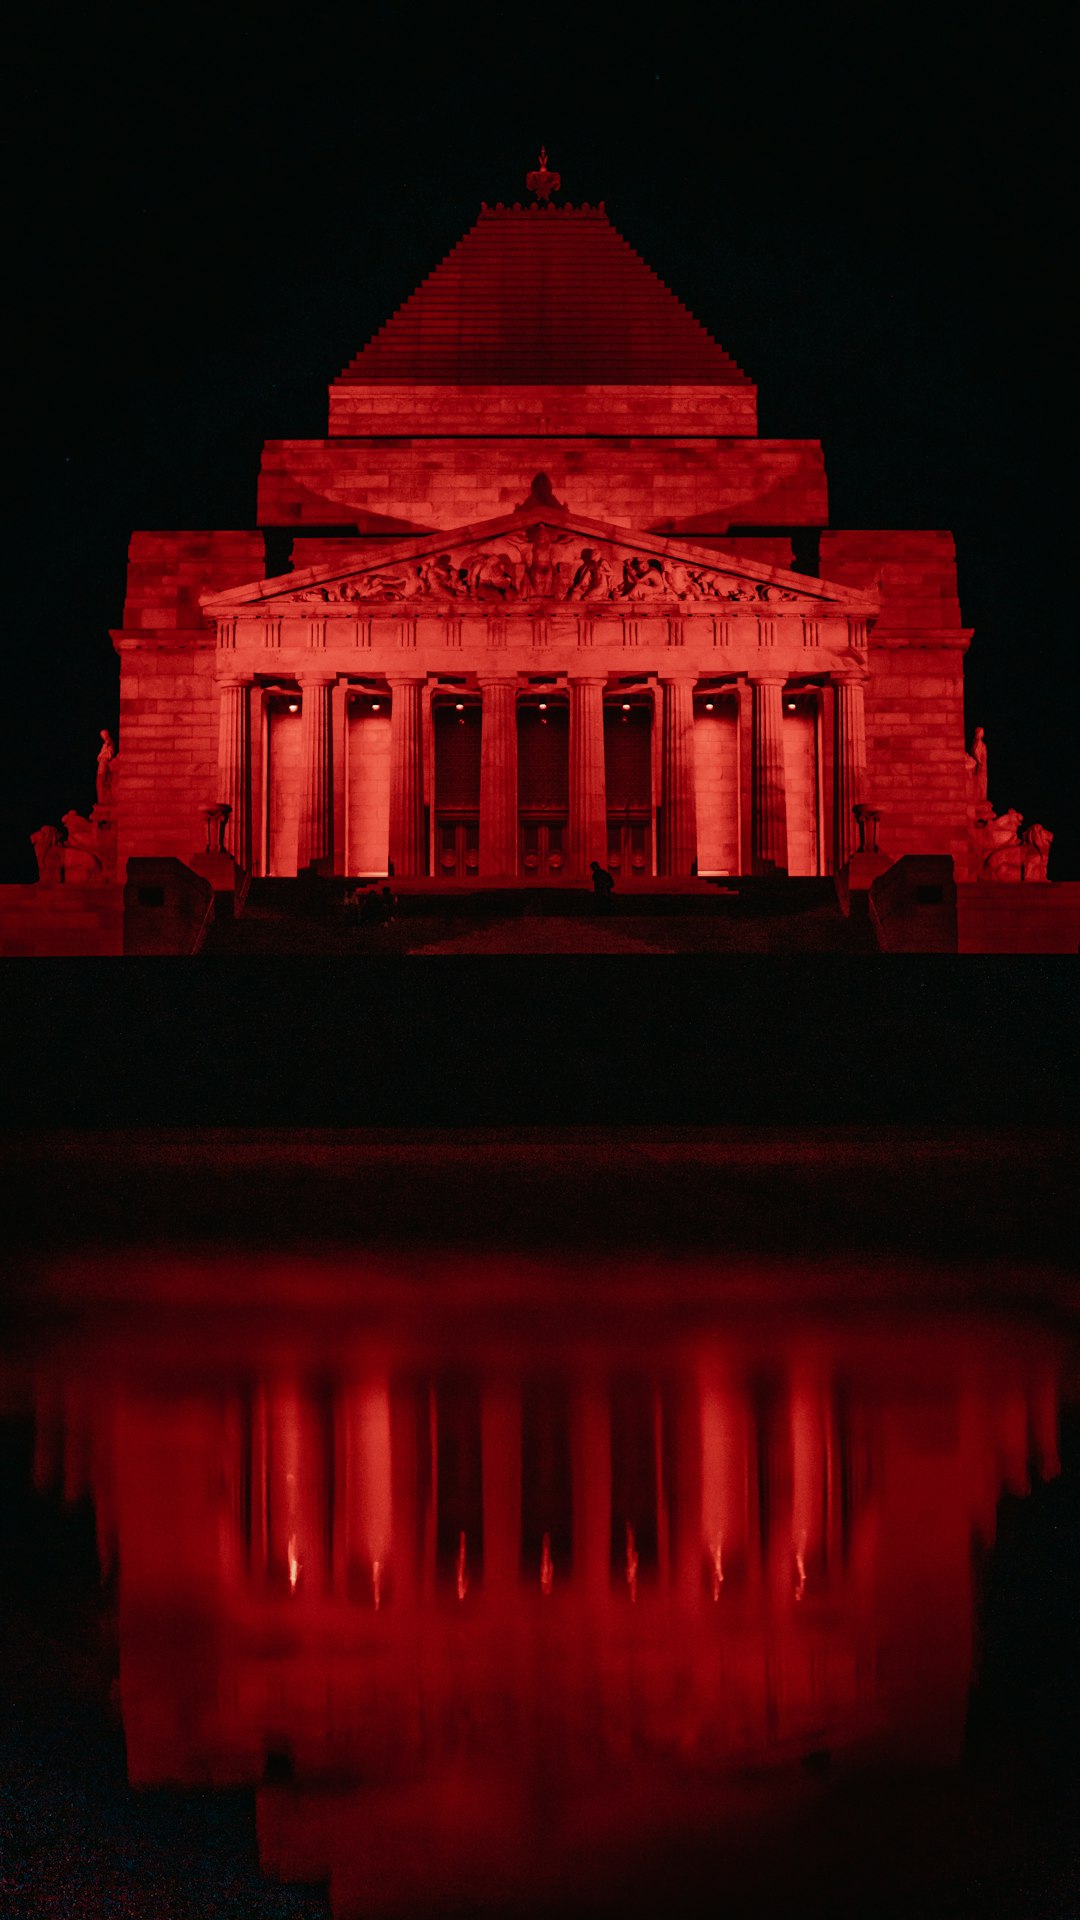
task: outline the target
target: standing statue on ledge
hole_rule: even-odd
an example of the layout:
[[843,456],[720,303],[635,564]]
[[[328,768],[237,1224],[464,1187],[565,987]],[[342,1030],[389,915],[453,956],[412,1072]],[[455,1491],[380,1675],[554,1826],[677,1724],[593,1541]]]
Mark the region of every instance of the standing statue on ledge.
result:
[[986,803],[988,795],[988,779],[987,750],[984,733],[984,729],[980,726],[975,729],[971,752],[967,757],[967,763],[972,782],[973,797],[977,803]]
[[105,728],[100,731],[101,746],[97,756],[96,789],[97,804],[107,808],[112,798],[112,763],[116,756],[116,748],[110,732]]

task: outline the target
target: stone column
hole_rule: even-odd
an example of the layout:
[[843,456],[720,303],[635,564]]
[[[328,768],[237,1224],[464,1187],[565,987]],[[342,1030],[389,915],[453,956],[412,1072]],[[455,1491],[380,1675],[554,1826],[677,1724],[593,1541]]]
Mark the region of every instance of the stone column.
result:
[[661,827],[658,866],[661,875],[685,877],[694,871],[697,857],[696,781],[694,734],[693,677],[662,675]]
[[782,729],[783,706],[782,702],[783,674],[750,675],[752,689],[751,870],[754,874],[787,874],[786,800]]
[[423,742],[422,703],[424,681],[420,675],[390,676],[391,698],[391,747],[389,855],[395,877],[424,875],[427,867],[424,818]]
[[835,780],[835,866],[837,870],[847,863],[858,842],[857,824],[851,809],[865,797],[865,757],[864,683],[860,677],[843,677],[835,680],[834,776]]
[[297,867],[299,873],[316,862],[325,863],[330,860],[332,845],[333,797],[332,759],[332,697],[334,678],[328,675],[301,675],[302,711],[302,765]]
[[213,798],[230,806],[231,813],[225,829],[224,841],[226,849],[242,869],[250,872],[251,862],[250,692],[251,682],[244,680],[225,680],[219,685],[219,755],[218,759],[219,791]]
[[569,821],[572,870],[580,877],[588,876],[590,862],[595,859],[603,864],[606,858],[607,838],[605,770],[603,720],[604,676],[572,676],[569,681]]
[[481,876],[512,876],[517,872],[518,828],[518,792],[516,710],[516,680],[510,677],[480,678],[482,698],[479,865]]

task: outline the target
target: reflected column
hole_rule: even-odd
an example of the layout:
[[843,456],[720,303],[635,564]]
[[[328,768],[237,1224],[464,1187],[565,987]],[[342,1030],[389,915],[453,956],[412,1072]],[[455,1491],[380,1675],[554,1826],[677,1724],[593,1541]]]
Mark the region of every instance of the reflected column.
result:
[[392,1456],[390,1391],[385,1379],[347,1386],[343,1394],[342,1420],[344,1552],[346,1579],[350,1588],[380,1607],[393,1547]]
[[283,1577],[291,1591],[320,1589],[324,1576],[327,1517],[324,1507],[326,1487],[326,1430],[323,1407],[296,1386],[279,1386],[267,1391],[267,1509],[268,1559],[272,1576]]
[[481,1436],[484,1594],[498,1596],[510,1593],[518,1586],[521,1550],[521,1404],[519,1391],[507,1384],[484,1388],[481,1399]]
[[610,1594],[612,1472],[610,1410],[606,1391],[596,1382],[581,1382],[573,1395],[571,1432],[573,1569],[575,1585],[594,1605],[608,1601]]

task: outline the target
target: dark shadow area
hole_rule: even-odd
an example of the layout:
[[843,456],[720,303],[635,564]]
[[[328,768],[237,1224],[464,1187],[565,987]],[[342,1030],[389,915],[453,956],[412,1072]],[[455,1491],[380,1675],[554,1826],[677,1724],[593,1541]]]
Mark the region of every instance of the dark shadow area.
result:
[[615,963],[575,958],[424,962],[387,959],[250,960],[241,971],[181,961],[7,962],[0,1056],[0,1112],[18,1126],[183,1125],[850,1125],[1038,1126],[1074,1124],[1080,1049],[1080,1007],[1072,961],[892,957],[886,962],[816,958],[641,959],[625,954]]

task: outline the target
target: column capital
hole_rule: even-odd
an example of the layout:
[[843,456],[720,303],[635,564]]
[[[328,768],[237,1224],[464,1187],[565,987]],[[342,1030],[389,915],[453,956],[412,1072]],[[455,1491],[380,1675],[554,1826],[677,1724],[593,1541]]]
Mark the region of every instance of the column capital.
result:
[[830,683],[836,686],[842,686],[865,687],[868,682],[869,676],[868,668],[861,666],[852,665],[841,669],[831,671],[828,677]]
[[249,688],[254,684],[254,675],[241,675],[234,672],[217,678],[217,685],[220,691],[233,690],[241,690]]
[[505,686],[516,690],[521,682],[521,678],[518,674],[505,671],[487,671],[481,668],[476,672],[477,683],[480,688]]
[[418,671],[408,672],[388,671],[386,675],[387,683],[391,688],[423,685],[429,677],[426,673]]
[[301,668],[298,672],[297,677],[301,688],[313,688],[332,686],[336,683],[339,676],[331,672],[315,670],[311,671]]
[[694,686],[702,676],[698,668],[682,667],[678,668],[670,667],[665,664],[658,669],[657,676],[661,685],[670,685],[674,686],[685,685]]
[[771,669],[773,670],[751,670],[748,674],[749,683],[753,686],[770,686],[783,687],[791,676],[784,670]]

